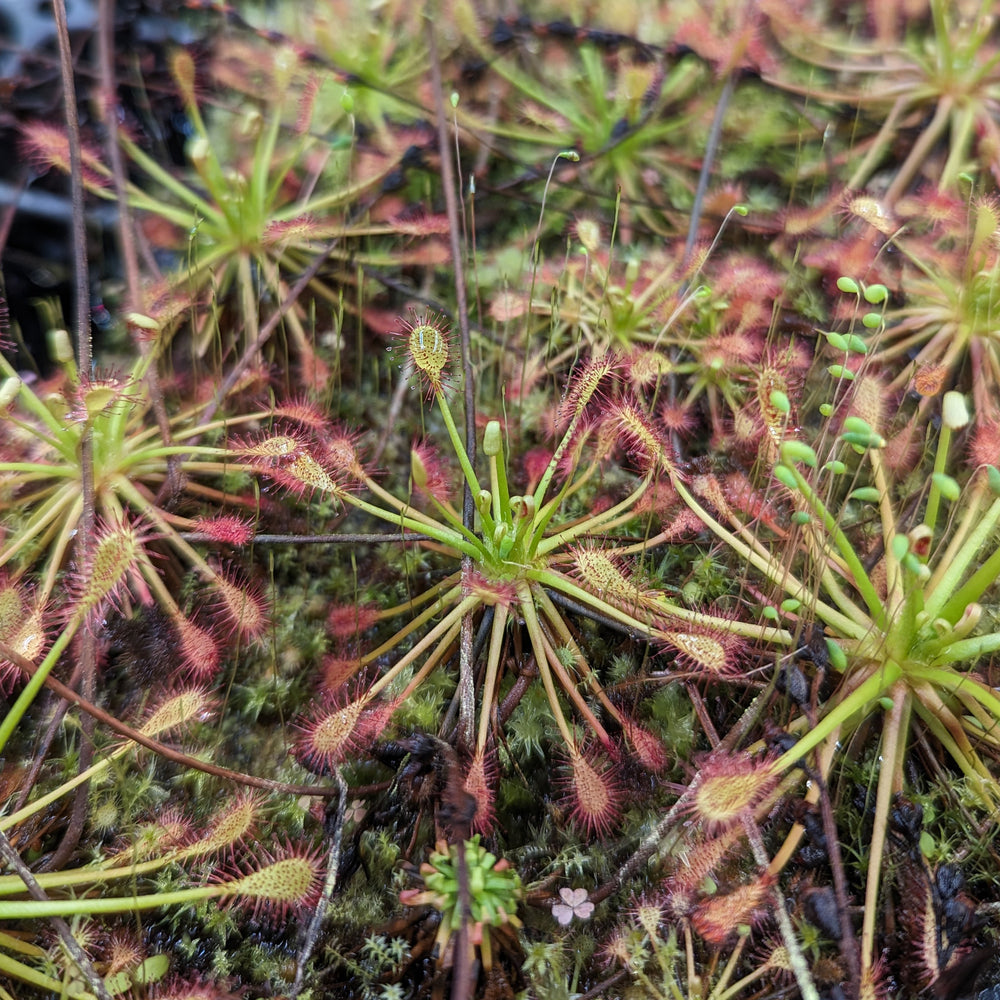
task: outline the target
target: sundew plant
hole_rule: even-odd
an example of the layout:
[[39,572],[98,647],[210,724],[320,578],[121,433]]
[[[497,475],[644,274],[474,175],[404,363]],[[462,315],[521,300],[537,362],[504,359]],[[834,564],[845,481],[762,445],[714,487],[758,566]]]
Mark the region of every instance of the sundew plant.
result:
[[[279,14],[249,0],[187,0],[183,5],[97,4],[98,30],[59,39],[59,69],[40,45],[4,77],[0,135],[20,154],[0,167],[4,295],[18,321],[0,324],[0,997],[146,1000],[567,998],[787,1000],[986,1000],[997,977],[1000,594],[1000,362],[996,350],[1000,158],[996,15],[989,3],[859,3],[822,10],[798,2],[508,5],[303,0]],[[52,330],[48,354],[29,375],[30,316],[55,311],[56,296],[77,305],[73,334]],[[72,218],[73,239],[42,240],[43,230]],[[20,216],[43,206],[45,228]]]

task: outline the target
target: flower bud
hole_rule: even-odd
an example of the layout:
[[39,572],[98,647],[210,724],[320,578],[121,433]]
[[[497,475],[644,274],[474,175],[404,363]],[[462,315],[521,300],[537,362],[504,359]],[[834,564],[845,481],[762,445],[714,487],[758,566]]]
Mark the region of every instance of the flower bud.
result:
[[942,419],[945,426],[952,430],[957,430],[967,425],[970,419],[969,413],[963,395],[956,391],[950,391],[944,394],[942,405]]

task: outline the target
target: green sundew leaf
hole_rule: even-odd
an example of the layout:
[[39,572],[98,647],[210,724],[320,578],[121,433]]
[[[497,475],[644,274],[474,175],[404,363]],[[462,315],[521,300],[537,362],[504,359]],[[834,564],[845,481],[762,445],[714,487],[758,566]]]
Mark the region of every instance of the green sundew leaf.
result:
[[866,502],[877,503],[880,498],[880,494],[877,488],[871,487],[859,487],[850,493],[848,497],[850,499],[860,500]]
[[817,464],[817,457],[813,449],[802,441],[788,440],[782,443],[780,450],[782,461],[790,465],[797,462],[805,465],[811,468],[815,468]]
[[789,467],[778,463],[774,468],[773,472],[776,479],[791,490],[798,490],[798,484],[793,472]]
[[842,276],[837,279],[836,286],[842,293],[857,295],[860,290],[858,283],[852,278],[846,276]]
[[942,497],[947,500],[952,502],[957,500],[961,494],[961,489],[957,481],[950,476],[944,473],[933,473],[931,478],[934,485],[939,491]]
[[888,297],[888,290],[885,285],[876,283],[866,287],[863,294],[866,301],[871,304],[876,305],[884,303]]
[[832,667],[839,672],[843,672],[847,666],[847,658],[846,654],[840,645],[832,638],[825,639],[829,661]]
[[844,366],[838,364],[834,365],[828,366],[827,370],[829,374],[835,378],[842,379],[846,381],[853,381],[855,377],[854,373]]

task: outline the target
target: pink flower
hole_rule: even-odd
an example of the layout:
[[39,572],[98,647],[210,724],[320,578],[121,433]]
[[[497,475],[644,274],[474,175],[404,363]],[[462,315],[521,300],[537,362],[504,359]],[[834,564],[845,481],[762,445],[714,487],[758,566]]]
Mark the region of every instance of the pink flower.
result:
[[560,891],[561,902],[555,903],[552,907],[552,914],[561,926],[568,926],[574,918],[585,920],[590,917],[594,909],[594,904],[589,901],[587,889],[582,888],[572,889],[563,887]]

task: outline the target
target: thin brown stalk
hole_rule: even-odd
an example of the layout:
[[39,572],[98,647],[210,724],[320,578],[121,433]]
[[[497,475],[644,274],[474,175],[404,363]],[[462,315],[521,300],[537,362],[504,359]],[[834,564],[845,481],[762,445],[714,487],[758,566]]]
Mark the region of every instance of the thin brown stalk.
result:
[[[100,0],[97,39],[101,97],[99,102],[105,130],[106,147],[117,204],[117,237],[126,286],[126,304],[129,312],[145,314],[145,304],[140,277],[134,230],[128,200],[124,163],[118,139],[119,126],[117,88],[114,67],[114,22],[115,0]],[[173,442],[156,364],[148,364],[146,368],[145,380],[149,393],[150,403],[164,444],[168,446]],[[180,491],[182,472],[176,455],[168,458],[168,476],[162,490],[175,494]],[[152,346],[140,334],[134,340],[144,360],[148,359]]]
[[[92,364],[92,348],[90,332],[90,288],[85,216],[80,129],[75,90],[74,67],[64,0],[53,0],[69,149],[72,235],[75,287],[75,329],[77,364],[81,377],[88,378]],[[92,439],[88,429],[81,435],[80,456],[82,507],[76,556],[85,576],[89,576],[92,547],[95,536],[95,493]],[[72,812],[61,842],[48,862],[54,867],[61,867],[75,851],[84,827],[89,791],[88,783],[84,783],[76,790]],[[89,702],[95,701],[97,660],[96,636],[89,630],[84,630],[79,643],[79,661],[81,669],[81,691]],[[82,720],[78,764],[81,773],[90,767],[93,753],[93,719],[86,715]]]

